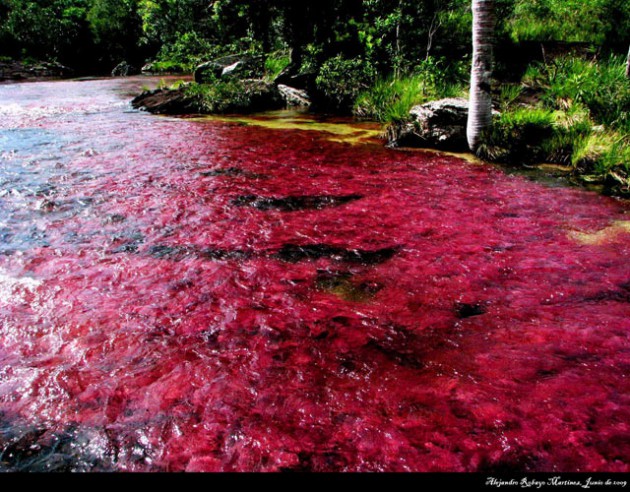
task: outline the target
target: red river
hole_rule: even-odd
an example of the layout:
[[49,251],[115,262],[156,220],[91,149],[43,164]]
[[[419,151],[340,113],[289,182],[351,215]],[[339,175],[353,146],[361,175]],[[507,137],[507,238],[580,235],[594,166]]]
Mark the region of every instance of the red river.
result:
[[152,79],[126,79],[43,82],[0,86],[0,469],[12,471],[78,470],[159,471],[463,471],[630,472],[630,205],[584,190],[511,175],[498,168],[436,153],[384,149],[371,127],[285,113],[248,118],[166,118],[132,110],[128,100]]

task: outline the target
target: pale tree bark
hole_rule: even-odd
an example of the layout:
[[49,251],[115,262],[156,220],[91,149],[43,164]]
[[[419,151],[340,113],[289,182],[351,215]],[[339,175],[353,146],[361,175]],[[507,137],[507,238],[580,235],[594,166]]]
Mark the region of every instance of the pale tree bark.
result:
[[626,76],[629,80],[630,78],[630,49],[629,47],[626,64]]
[[495,21],[494,0],[472,0],[473,16],[473,54],[471,74],[469,102],[469,112],[467,126],[467,139],[470,150],[476,152],[481,142],[481,138],[484,130],[490,127],[492,118],[491,79],[493,60],[493,48]]

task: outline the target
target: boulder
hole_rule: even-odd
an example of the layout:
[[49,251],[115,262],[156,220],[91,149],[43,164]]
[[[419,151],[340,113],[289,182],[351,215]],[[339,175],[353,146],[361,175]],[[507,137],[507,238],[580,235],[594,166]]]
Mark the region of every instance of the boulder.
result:
[[280,74],[275,78],[274,83],[277,85],[283,85],[302,90],[310,91],[316,86],[315,81],[317,77],[317,72],[311,72],[295,73],[292,66],[290,65],[280,72]]
[[389,130],[389,145],[395,146],[431,147],[443,150],[458,151],[465,151],[468,147],[466,137],[466,128],[468,112],[468,100],[461,98],[447,98],[412,107],[410,111],[410,120],[397,125]]
[[221,73],[221,77],[227,77],[231,76],[238,75],[239,71],[243,70],[244,66],[245,65],[243,61],[238,61],[224,68],[223,69]]
[[125,61],[122,61],[112,70],[111,75],[114,77],[137,75],[139,72],[139,70]]
[[218,58],[201,64],[197,66],[194,72],[194,80],[198,83],[208,83],[220,78],[228,77],[241,79],[261,77],[264,70],[263,61],[262,57],[247,55],[229,55],[224,57]]
[[159,89],[145,92],[133,99],[131,103],[134,108],[147,110],[152,113],[175,115],[201,113],[207,114],[248,113],[280,109],[284,107],[285,103],[277,87],[262,80],[254,79],[240,81],[238,91],[231,95],[224,95],[220,100],[211,94],[189,92],[185,86],[174,89]]
[[223,70],[225,66],[214,61],[208,61],[197,66],[194,72],[194,81],[198,83],[206,83],[211,82],[221,77]]
[[6,62],[0,62],[0,81],[11,80],[35,80],[57,78],[66,78],[73,75],[73,70],[56,62],[40,62],[33,64],[27,64],[23,62],[15,61],[8,61]]
[[287,86],[288,85],[278,84],[277,87],[280,94],[288,107],[309,107],[311,103],[310,97],[306,91]]
[[144,92],[131,101],[132,107],[145,110],[157,114],[167,114],[174,115],[195,113],[198,112],[198,102],[193,98],[188,97],[182,88],[177,89],[158,89]]
[[259,79],[248,79],[241,82],[243,86],[243,94],[244,96],[242,101],[227,102],[223,107],[220,112],[229,113],[247,113],[267,111],[281,109],[284,107],[285,103],[277,86]]

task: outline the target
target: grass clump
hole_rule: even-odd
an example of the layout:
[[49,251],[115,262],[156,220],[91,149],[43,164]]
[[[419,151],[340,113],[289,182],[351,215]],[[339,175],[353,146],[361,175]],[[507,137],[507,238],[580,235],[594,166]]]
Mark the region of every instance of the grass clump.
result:
[[409,117],[409,110],[415,105],[426,102],[428,98],[422,87],[422,82],[416,75],[404,78],[391,77],[377,80],[372,87],[360,93],[355,103],[353,111],[356,116],[381,122],[392,123],[403,121]]
[[[606,40],[607,27],[610,23],[610,16],[614,13],[610,9],[611,0],[590,0],[586,2],[582,0],[537,0],[535,1],[522,1],[514,2],[514,8],[506,23],[505,28],[512,39],[517,42],[526,41],[556,41],[601,44]],[[575,16],[576,11],[581,14]]]
[[575,57],[562,57],[546,65],[538,64],[530,67],[524,77],[524,83],[541,87],[544,91],[543,101],[546,106],[553,109],[566,110],[576,103],[586,108],[595,122],[620,130],[630,132],[630,84],[625,75],[625,58],[614,56],[602,61],[586,60]]
[[508,163],[529,163],[544,160],[544,147],[542,143],[553,138],[554,134],[554,112],[544,108],[530,108],[518,107],[502,113],[495,117],[492,125],[482,140],[484,142],[477,151],[480,156],[489,160]]
[[[611,191],[618,194],[630,194],[630,82],[625,76],[624,60],[620,57],[612,57],[602,61],[565,56],[547,64],[534,64],[526,70],[521,87],[505,86],[500,91],[499,106],[502,112],[486,135],[486,141],[480,150],[481,156],[490,160],[514,163],[550,162],[571,166],[577,179],[602,183]],[[525,89],[536,94],[535,98],[524,104],[522,94]]]
[[458,64],[446,65],[444,60],[437,60],[429,58],[419,66],[415,72],[405,77],[392,76],[378,79],[368,88],[360,93],[356,98],[353,110],[355,116],[390,124],[402,122],[409,119],[409,111],[413,106],[437,99],[462,96],[465,94],[465,84],[467,67],[463,63]]

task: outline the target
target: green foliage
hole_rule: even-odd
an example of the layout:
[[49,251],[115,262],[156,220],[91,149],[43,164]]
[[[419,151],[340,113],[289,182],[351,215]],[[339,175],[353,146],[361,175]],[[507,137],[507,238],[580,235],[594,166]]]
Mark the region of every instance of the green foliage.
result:
[[515,163],[540,162],[555,162],[573,166],[576,175],[590,182],[599,181],[621,193],[630,193],[630,130],[628,124],[628,112],[630,108],[630,83],[625,77],[623,59],[612,58],[597,62],[576,57],[563,57],[546,65],[538,64],[529,67],[523,79],[524,86],[538,95],[540,102],[536,107],[530,99],[528,107],[522,104],[522,86],[508,85],[502,87],[500,99],[502,114],[496,118],[481,150],[483,156],[491,160]]
[[66,54],[72,49],[81,51],[84,47],[82,43],[89,38],[89,27],[86,19],[88,4],[88,0],[62,0],[58,1],[48,0],[5,0],[5,9],[4,18],[0,18],[0,30],[8,46],[13,45],[20,50],[23,56],[30,56],[38,58],[56,59],[62,62],[66,60]]
[[190,65],[180,63],[172,61],[156,61],[146,64],[143,70],[149,73],[161,74],[174,73],[181,73],[186,72],[190,70]]
[[376,77],[376,71],[372,65],[359,58],[355,59],[346,59],[341,56],[337,56],[326,61],[322,66],[316,79],[316,84],[318,89],[327,101],[337,108],[346,109],[351,108],[358,95],[372,84]]
[[264,105],[270,98],[265,84],[249,83],[245,81],[234,79],[218,81],[212,84],[202,84],[192,83],[188,84],[183,87],[186,97],[193,101],[197,107],[199,112],[212,114],[229,113],[244,113],[255,112],[262,101]]
[[494,118],[493,124],[483,137],[483,143],[479,150],[479,155],[490,160],[514,163],[526,163],[544,160],[543,150],[545,141],[552,139],[554,134],[554,114],[551,110],[540,108],[518,108],[502,113]]
[[141,20],[137,12],[137,5],[135,0],[91,0],[91,6],[87,14],[87,20],[90,25],[94,40],[100,46],[103,51],[107,52],[111,60],[117,61],[131,57],[141,33]]
[[214,47],[207,41],[194,32],[186,32],[178,37],[173,43],[164,44],[158,53],[156,58],[156,62],[152,64],[154,71],[184,72],[193,70],[196,65],[212,56],[218,56]]
[[394,76],[377,80],[370,88],[360,93],[355,103],[353,113],[359,117],[389,123],[399,122],[408,119],[409,111],[413,106],[427,101],[422,85],[423,81],[417,76],[406,77],[401,79]]
[[499,99],[502,112],[507,111],[509,107],[513,105],[518,99],[521,95],[523,91],[522,85],[518,84],[503,84],[500,89],[500,97]]
[[573,153],[572,160],[573,165],[585,172],[603,176],[612,171],[616,171],[619,167],[624,171],[627,176],[630,171],[630,141],[628,141],[628,136],[622,136],[618,133],[606,130],[600,128],[595,130],[587,137],[582,140]]
[[584,42],[603,43],[605,36],[605,25],[609,22],[605,17],[607,0],[537,0],[515,1],[512,17],[506,22],[513,41],[544,41],[555,40],[569,42]]
[[465,83],[463,79],[464,70],[464,62],[448,65],[442,60],[436,60],[431,57],[419,65],[415,74],[401,78],[394,76],[379,79],[370,87],[359,94],[354,105],[354,114],[359,117],[371,119],[386,123],[394,123],[406,120],[409,116],[409,111],[414,105],[421,104],[430,100],[448,97],[458,97],[464,94]]
[[607,60],[598,62],[585,60],[575,57],[563,57],[545,66],[539,66],[529,71],[527,76],[533,78],[535,82],[545,88],[544,100],[548,107],[559,109],[565,109],[575,103],[580,104],[587,108],[595,122],[630,132],[630,83],[625,76],[625,60],[620,57],[612,57]]
[[267,80],[273,80],[289,65],[290,61],[290,57],[288,51],[282,50],[270,54],[265,60],[264,68]]
[[209,36],[212,27],[211,20],[212,13],[208,8],[208,3],[204,0],[137,0],[138,12],[142,20],[142,29],[145,42],[156,42],[160,44],[175,44],[180,36],[186,33],[194,32],[204,37]]

